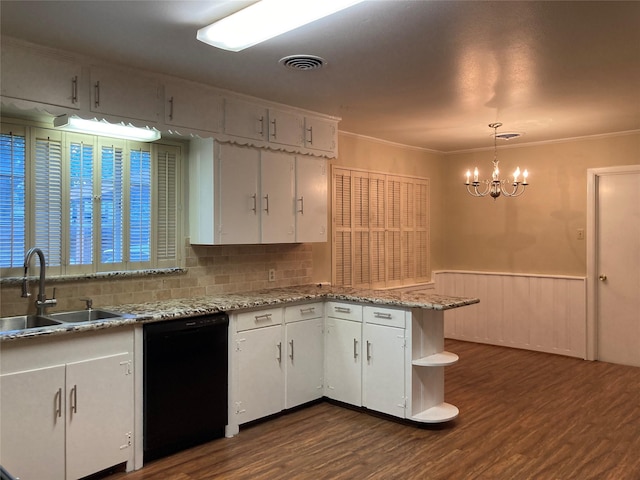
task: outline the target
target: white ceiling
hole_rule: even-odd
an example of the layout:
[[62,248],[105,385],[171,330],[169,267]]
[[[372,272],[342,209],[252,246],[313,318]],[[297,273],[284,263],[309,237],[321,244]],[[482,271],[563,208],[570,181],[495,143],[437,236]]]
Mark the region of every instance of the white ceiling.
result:
[[[0,1],[1,34],[46,45],[211,84],[229,90],[341,117],[340,130],[444,152],[491,146],[491,132],[487,124],[500,120],[505,126],[500,130],[526,133],[511,143],[526,143],[640,129],[640,1],[554,1],[483,1],[371,0],[238,53],[219,50],[195,40],[196,29],[254,2],[220,0],[198,1]],[[291,71],[278,64],[279,58],[294,54],[320,55],[329,63],[321,70]]]

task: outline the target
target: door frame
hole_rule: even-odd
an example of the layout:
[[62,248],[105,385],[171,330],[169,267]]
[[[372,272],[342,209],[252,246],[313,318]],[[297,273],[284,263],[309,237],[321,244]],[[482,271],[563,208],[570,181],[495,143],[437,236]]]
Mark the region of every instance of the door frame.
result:
[[597,335],[598,323],[597,312],[598,274],[597,270],[598,260],[597,228],[598,182],[600,176],[633,173],[640,173],[640,165],[628,165],[624,166],[608,167],[587,169],[587,293],[587,333],[586,360],[597,360]]

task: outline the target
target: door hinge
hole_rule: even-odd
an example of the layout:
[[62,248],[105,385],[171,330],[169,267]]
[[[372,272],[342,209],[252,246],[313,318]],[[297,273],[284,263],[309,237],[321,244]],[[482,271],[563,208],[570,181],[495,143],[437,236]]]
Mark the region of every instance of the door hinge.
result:
[[126,443],[120,446],[120,450],[122,450],[128,448],[132,446],[132,432],[127,432],[125,435]]
[[124,367],[124,374],[127,375],[131,375],[132,373],[132,362],[131,360],[127,360],[127,361],[120,362],[120,365]]

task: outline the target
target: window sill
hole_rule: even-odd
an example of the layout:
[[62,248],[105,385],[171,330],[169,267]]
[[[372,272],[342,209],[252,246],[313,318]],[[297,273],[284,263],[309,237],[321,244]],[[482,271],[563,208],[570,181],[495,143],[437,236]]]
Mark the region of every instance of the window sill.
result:
[[[188,269],[182,268],[164,268],[160,269],[148,269],[128,271],[121,271],[103,272],[87,274],[56,276],[47,277],[47,284],[68,282],[86,280],[100,280],[118,278],[128,278],[145,277],[157,275],[181,275],[186,273]],[[0,279],[0,285],[16,285],[21,284],[23,277],[6,277]],[[38,276],[32,276],[28,277],[28,281],[37,281]]]

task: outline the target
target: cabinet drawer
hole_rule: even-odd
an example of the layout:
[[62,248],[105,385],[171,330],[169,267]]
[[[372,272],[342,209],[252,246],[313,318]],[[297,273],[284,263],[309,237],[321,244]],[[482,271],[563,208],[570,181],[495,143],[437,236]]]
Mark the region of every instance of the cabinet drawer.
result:
[[365,306],[363,312],[364,321],[367,323],[395,327],[405,328],[405,310],[401,309],[396,309],[374,306]]
[[283,317],[282,308],[274,308],[272,309],[267,309],[238,313],[236,319],[237,323],[236,326],[238,331],[248,330],[281,324]]
[[338,318],[343,319],[362,322],[362,306],[353,304],[341,302],[326,302],[326,313],[328,317]]
[[315,302],[317,303],[312,303],[290,306],[286,307],[284,315],[285,323],[289,323],[309,319],[322,317],[324,312],[323,306],[323,302]]

